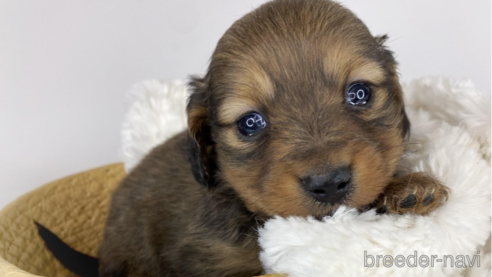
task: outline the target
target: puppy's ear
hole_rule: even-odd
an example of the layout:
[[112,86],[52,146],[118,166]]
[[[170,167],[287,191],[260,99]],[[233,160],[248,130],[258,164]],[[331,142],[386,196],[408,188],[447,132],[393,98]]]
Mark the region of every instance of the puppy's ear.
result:
[[[387,48],[385,44],[389,37],[386,33],[385,35],[378,36],[374,37],[374,38],[380,49],[382,54],[383,59],[387,65],[388,64],[391,71],[393,82],[394,90],[396,91],[398,100],[403,103],[403,94],[398,78],[397,69],[397,63],[394,58],[392,52]],[[403,105],[402,112],[402,119],[400,125],[401,132],[404,139],[408,139],[410,135],[410,126],[411,128],[410,122],[406,114],[405,110]]]
[[212,139],[209,118],[209,99],[208,82],[204,79],[193,77],[189,83],[192,93],[189,98],[187,105],[188,127],[189,134],[188,139],[188,148],[189,158],[191,165],[191,169],[195,178],[198,182],[211,188],[215,187],[214,174],[216,170],[215,155],[215,145]]

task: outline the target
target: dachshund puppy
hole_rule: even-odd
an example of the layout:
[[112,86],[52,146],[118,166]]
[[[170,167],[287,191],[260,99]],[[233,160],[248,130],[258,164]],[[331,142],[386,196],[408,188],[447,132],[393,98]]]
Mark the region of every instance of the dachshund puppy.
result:
[[267,219],[273,216],[306,216],[321,217],[332,214],[341,204],[359,209],[377,208],[379,212],[428,214],[447,199],[447,188],[423,172],[395,177],[397,165],[404,151],[404,142],[410,127],[405,112],[402,93],[397,74],[397,65],[391,53],[383,44],[387,36],[373,37],[367,28],[353,13],[334,2],[326,0],[276,0],[267,3],[235,22],[219,41],[206,74],[203,78],[194,77],[190,83],[192,91],[187,107],[189,129],[157,147],[131,172],[114,193],[103,241],[99,251],[99,276],[251,276],[263,273],[258,256],[257,229]]

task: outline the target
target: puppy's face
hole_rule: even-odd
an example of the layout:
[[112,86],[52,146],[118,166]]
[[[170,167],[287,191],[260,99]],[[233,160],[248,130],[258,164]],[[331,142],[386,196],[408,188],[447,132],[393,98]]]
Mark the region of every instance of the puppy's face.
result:
[[333,2],[320,0],[284,0],[269,2],[236,22],[225,34],[219,42],[212,58],[208,73],[203,79],[196,78],[190,83],[194,90],[188,105],[188,112],[193,171],[199,181],[210,186],[232,187],[251,211],[269,215],[326,215],[342,204],[358,208],[362,208],[372,203],[390,181],[403,151],[403,141],[409,127],[405,114],[394,58],[382,45],[384,39],[372,37],[366,27],[352,13]]

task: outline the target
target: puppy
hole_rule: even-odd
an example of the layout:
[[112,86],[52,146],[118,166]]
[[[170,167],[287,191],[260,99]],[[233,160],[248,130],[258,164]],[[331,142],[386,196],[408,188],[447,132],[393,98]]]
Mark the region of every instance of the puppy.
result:
[[192,91],[187,107],[189,129],[157,147],[131,172],[114,193],[103,241],[99,251],[99,276],[250,276],[262,274],[262,267],[258,257],[257,230],[265,220],[273,216],[305,216],[322,217],[330,214],[342,204],[362,210],[376,207],[380,213],[408,213],[427,214],[444,202],[449,192],[436,179],[421,172],[395,177],[397,165],[403,154],[405,137],[409,134],[410,125],[405,113],[402,93],[397,74],[397,65],[390,51],[383,44],[387,36],[373,37],[365,26],[353,13],[334,2],[326,0],[276,0],[267,3],[235,22],[219,41],[206,74],[203,78],[194,77],[190,83]]

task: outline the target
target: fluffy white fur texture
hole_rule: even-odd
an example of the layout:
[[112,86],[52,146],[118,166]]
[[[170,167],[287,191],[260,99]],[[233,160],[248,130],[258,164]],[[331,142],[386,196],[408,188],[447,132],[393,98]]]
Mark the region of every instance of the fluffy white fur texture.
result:
[[178,80],[170,82],[164,82],[156,80],[147,80],[135,85],[128,95],[126,101],[129,105],[122,127],[122,146],[120,150],[120,155],[124,163],[127,172],[137,165],[142,158],[154,147],[160,144],[183,130],[187,127],[186,116],[186,103],[188,96],[186,83]]
[[[320,221],[310,218],[276,218],[269,220],[260,232],[259,242],[263,249],[260,258],[267,272],[280,272],[295,276],[490,276],[490,240],[486,243],[491,231],[491,185],[490,150],[491,124],[490,119],[490,95],[477,92],[470,81],[455,81],[447,78],[429,77],[416,80],[404,87],[408,115],[412,124],[411,138],[407,146],[407,154],[400,164],[400,170],[416,172],[421,171],[431,172],[452,189],[448,202],[427,216],[407,215],[376,215],[373,210],[361,214],[352,209],[342,207],[331,217],[327,217]],[[135,87],[130,95],[131,104],[123,126],[122,157],[128,171],[134,167],[149,150],[185,128],[185,100],[187,96],[186,87],[183,82],[145,81]],[[376,260],[378,255],[388,255],[394,258],[401,254],[406,260],[403,267],[397,267],[395,260],[389,268],[385,266],[382,259],[372,266],[372,256]],[[444,255],[451,255],[453,259],[445,258],[446,266],[437,259],[444,259]],[[413,257],[417,251],[417,266],[413,267]],[[469,268],[468,259],[475,259],[474,266]],[[430,257],[425,268],[425,256]],[[437,255],[431,266],[432,255]]]

